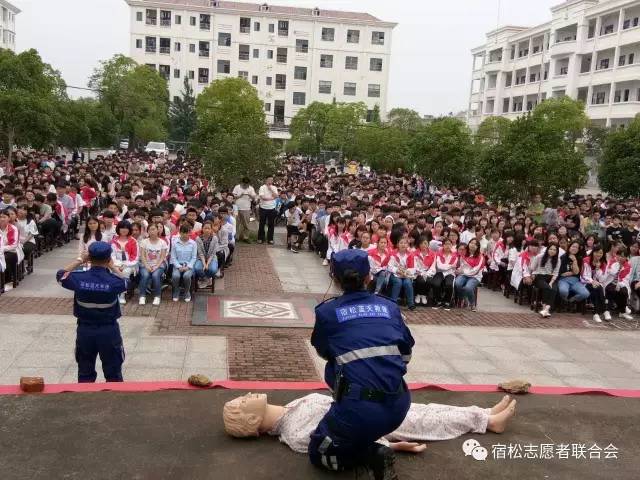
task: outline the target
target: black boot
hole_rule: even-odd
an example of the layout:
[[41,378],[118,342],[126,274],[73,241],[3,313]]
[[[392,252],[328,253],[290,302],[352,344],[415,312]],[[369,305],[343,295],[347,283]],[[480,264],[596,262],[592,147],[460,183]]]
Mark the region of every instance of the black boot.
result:
[[373,476],[374,480],[398,480],[398,477],[395,471],[394,465],[395,461],[395,453],[388,447],[377,443],[370,448],[364,458],[364,465],[369,468]]

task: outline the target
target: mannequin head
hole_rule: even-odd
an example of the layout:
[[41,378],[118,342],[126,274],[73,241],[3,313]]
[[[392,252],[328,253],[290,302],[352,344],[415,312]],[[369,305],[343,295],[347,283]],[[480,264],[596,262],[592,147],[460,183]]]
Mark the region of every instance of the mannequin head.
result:
[[265,416],[267,408],[267,398],[266,394],[257,394],[249,393],[225,403],[223,410],[223,418],[225,430],[229,435],[236,437],[244,437],[259,436],[259,428]]

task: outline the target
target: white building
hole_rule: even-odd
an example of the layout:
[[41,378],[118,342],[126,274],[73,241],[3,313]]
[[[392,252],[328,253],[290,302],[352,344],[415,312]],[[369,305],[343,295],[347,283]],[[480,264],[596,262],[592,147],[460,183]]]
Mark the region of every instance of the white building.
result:
[[552,21],[532,28],[507,26],[488,32],[486,44],[473,49],[473,70],[469,106],[468,123],[473,130],[488,116],[495,115],[514,118],[532,109],[543,99],[565,95],[585,102],[587,114],[599,125],[616,127],[627,124],[640,112],[640,0],[568,0],[552,9]]
[[0,0],[0,48],[9,49],[15,51],[15,38],[16,34],[15,23],[15,17],[21,10],[5,0]]
[[386,113],[392,30],[396,24],[382,21],[366,13],[286,7],[271,5],[209,0],[127,0],[131,14],[131,57],[139,63],[154,66],[168,81],[171,98],[179,96],[186,75],[191,81],[197,95],[213,80],[233,76],[243,77],[255,86],[263,102],[268,121],[272,125],[271,136],[275,138],[289,138],[285,126],[299,109],[312,102],[364,102],[371,112],[377,104],[383,117]]

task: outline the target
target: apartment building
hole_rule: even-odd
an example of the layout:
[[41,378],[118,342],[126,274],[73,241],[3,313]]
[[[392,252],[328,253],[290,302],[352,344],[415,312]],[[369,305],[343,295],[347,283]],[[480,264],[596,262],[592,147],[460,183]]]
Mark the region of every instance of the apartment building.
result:
[[21,10],[5,0],[0,0],[0,48],[9,49],[15,51],[15,38],[16,34],[15,21],[16,16]]
[[531,28],[512,26],[505,26],[487,33],[485,44],[472,50],[473,62],[468,117],[469,126],[474,130],[486,118],[492,115],[514,118],[534,108],[539,102],[552,97],[567,96],[585,102],[587,115],[601,126],[618,127],[628,124],[640,111],[640,0],[568,0],[550,9],[552,18],[550,22]]
[[139,63],[151,66],[167,79],[171,97],[180,96],[185,75],[192,83],[196,96],[214,79],[239,76],[254,85],[263,102],[272,138],[289,138],[287,126],[298,111],[312,102],[365,102],[370,113],[378,104],[382,116],[386,114],[392,31],[396,24],[382,21],[367,13],[285,7],[272,5],[210,0],[127,0],[131,15],[131,57]]

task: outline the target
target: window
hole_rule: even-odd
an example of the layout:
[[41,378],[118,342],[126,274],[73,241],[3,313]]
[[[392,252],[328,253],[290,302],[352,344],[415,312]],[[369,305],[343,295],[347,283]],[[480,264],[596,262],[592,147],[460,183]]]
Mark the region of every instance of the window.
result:
[[368,87],[368,97],[379,98],[380,96],[380,85],[378,84],[369,84]]
[[567,75],[568,73],[568,66],[564,66],[560,68],[560,75]]
[[308,40],[304,39],[296,39],[296,52],[299,53],[308,53]]
[[229,33],[219,32],[218,35],[218,46],[229,47],[231,46],[231,34]]
[[171,47],[171,39],[169,38],[160,38],[159,47],[159,53],[162,54],[170,54]]
[[200,30],[210,30],[210,23],[211,15],[207,14],[200,14]]
[[334,41],[335,32],[335,28],[323,27],[321,37],[323,41]]
[[156,51],[156,37],[145,37],[145,51],[148,53],[155,53]]
[[170,76],[170,66],[168,65],[159,65],[158,73],[166,80],[169,80]]
[[282,74],[276,74],[275,79],[275,88],[278,90],[282,90],[286,89],[286,75]]
[[254,22],[254,31],[259,32],[260,30],[260,22]]
[[171,11],[164,10],[160,10],[160,26],[169,27],[171,26]]
[[293,104],[296,105],[305,105],[306,95],[304,92],[293,92]]
[[259,49],[253,49],[253,58],[259,58]]
[[330,94],[331,92],[332,82],[330,81],[326,81],[320,80],[319,83],[319,88],[318,92],[322,94]]
[[277,62],[280,63],[286,63],[287,61],[287,49],[286,47],[284,48],[278,48],[277,51]]
[[600,60],[599,69],[608,69],[609,67],[609,60],[608,58],[606,59],[602,59]]
[[191,53],[195,53],[195,44],[189,44],[189,52]]
[[143,12],[138,11],[137,13],[136,11],[136,20],[140,22],[143,20]]
[[258,77],[257,75],[253,75],[252,77],[252,81],[250,82],[254,85],[257,85],[258,83]]
[[195,75],[194,76],[195,72],[193,70],[189,70],[188,74],[188,78],[191,80],[193,80]]
[[180,77],[180,69],[174,69],[174,78],[179,79]]
[[345,61],[345,69],[350,70],[357,70],[358,66],[358,57],[352,56],[346,56]]
[[206,84],[209,83],[209,69],[207,68],[199,68],[198,71],[198,83],[202,84]]
[[136,48],[141,49],[143,45],[142,39],[136,39]]
[[248,45],[239,45],[239,59],[242,60],[249,60],[250,52],[250,46]]
[[192,26],[196,26],[197,22],[197,18],[193,16],[191,16],[190,19],[190,25]]
[[356,83],[349,82],[345,82],[344,85],[344,89],[343,94],[346,95],[351,96],[355,96],[356,94]]
[[297,66],[296,66],[294,70],[294,79],[299,80],[306,80],[307,78],[307,67]]
[[266,85],[271,86],[272,84],[272,78],[271,76],[267,76],[266,79]]
[[239,71],[238,74],[238,78],[241,78],[248,81],[248,71]]
[[333,66],[333,55],[325,54],[321,54],[320,65],[321,68],[332,68]]
[[610,34],[614,32],[614,26],[615,25],[611,24],[604,27],[602,35],[605,35]]
[[593,96],[592,103],[597,104],[604,104],[605,102],[606,92],[595,92]]
[[271,110],[271,103],[265,103],[264,106],[264,110],[268,112],[272,111]]
[[625,65],[626,57],[625,55],[621,55],[619,58],[619,66],[623,66]]
[[181,15],[176,15],[174,21],[176,25],[181,25]]
[[370,70],[373,71],[382,71],[382,59],[380,58],[371,58],[370,61]]
[[347,33],[347,43],[355,43],[355,44],[359,43],[359,39],[360,31],[358,30],[348,30]]
[[281,36],[288,36],[289,28],[289,21],[284,20],[280,20],[279,22],[278,20],[278,35]]
[[623,25],[623,29],[627,29],[630,28],[631,24],[631,19],[625,19]]
[[146,12],[146,24],[149,25],[156,25],[157,23],[157,10],[153,9],[147,9]]
[[174,50],[177,52],[180,52],[181,50],[181,43],[179,42],[175,42],[174,46]]
[[206,41],[200,41],[199,44],[199,56],[201,57],[208,58],[210,55],[210,42]]
[[217,72],[219,73],[223,73],[227,74],[230,73],[230,61],[228,60],[218,60],[217,63]]
[[634,53],[630,53],[632,54],[629,54],[628,59],[628,64],[630,65],[634,63]]
[[273,24],[269,24],[268,29],[269,33],[274,33],[275,31],[275,25]]
[[529,82],[531,83],[536,82],[539,80],[538,75],[540,74],[535,73],[531,73],[533,74],[530,74]]
[[623,100],[624,102],[628,102],[630,97],[630,91],[629,89],[625,89],[624,92]]
[[372,32],[372,44],[377,45],[384,45],[385,37],[385,33],[383,32],[376,31]]
[[273,59],[273,50],[269,49],[268,51],[267,49],[267,59]]
[[246,17],[241,17],[240,20],[240,33],[250,33],[251,27],[251,19]]
[[539,52],[540,50],[540,46],[537,45],[533,47],[533,54],[535,54]]
[[595,36],[595,32],[596,24],[594,23],[592,24],[590,24],[588,30],[588,34],[587,38],[592,38]]

